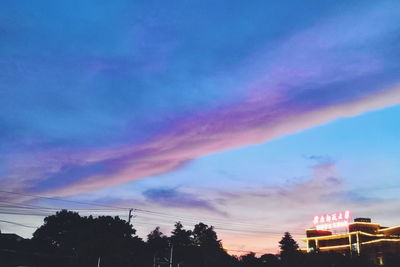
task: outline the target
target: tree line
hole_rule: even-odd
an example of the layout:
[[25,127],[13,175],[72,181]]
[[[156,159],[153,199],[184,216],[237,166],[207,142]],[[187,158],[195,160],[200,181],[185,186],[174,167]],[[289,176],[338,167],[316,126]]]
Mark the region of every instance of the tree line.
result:
[[[78,213],[66,210],[62,210],[44,219],[44,224],[35,231],[32,238],[13,244],[0,244],[0,267],[19,266],[19,265],[41,267],[137,267],[326,267],[340,266],[345,267],[359,266],[366,267],[374,265],[366,259],[359,257],[350,257],[333,253],[311,253],[305,254],[300,251],[298,245],[289,233],[285,233],[279,243],[280,251],[279,255],[267,254],[257,257],[255,253],[251,252],[241,256],[231,256],[223,247],[213,227],[200,222],[192,230],[188,230],[179,222],[175,223],[175,227],[169,236],[161,232],[159,226],[150,232],[145,240],[138,237],[132,225],[118,217],[104,216],[95,217],[91,216],[82,217]],[[390,263],[386,266],[391,267]]]

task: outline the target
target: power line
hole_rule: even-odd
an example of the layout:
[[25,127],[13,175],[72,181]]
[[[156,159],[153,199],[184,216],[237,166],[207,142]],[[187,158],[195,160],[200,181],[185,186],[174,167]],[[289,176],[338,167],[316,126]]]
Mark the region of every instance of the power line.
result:
[[[31,226],[23,224],[21,224],[16,222],[3,220],[0,220],[0,222],[7,223],[23,227],[32,228],[37,229],[38,227]],[[223,248],[227,251],[239,252],[254,253],[263,253],[265,252],[255,251],[239,250],[231,249]]]
[[[227,224],[232,225],[236,225],[239,227],[256,227],[266,229],[275,229],[276,227],[269,226],[258,224],[250,223],[246,223],[238,221],[231,221],[216,219],[207,219],[207,221],[215,225],[216,224],[222,224],[226,225]],[[164,213],[160,213],[155,212],[151,213],[142,213],[142,215],[146,216],[151,216],[151,215],[160,217],[173,218],[175,222],[176,220],[181,221],[190,221],[199,222],[199,219],[194,217],[187,217],[176,215],[171,215]]]
[[[236,229],[221,227],[215,227],[213,228],[219,232],[233,232],[238,233],[244,235],[258,235],[263,234],[261,235],[278,236],[282,236],[284,232],[279,232],[265,231],[254,229]],[[164,225],[171,226],[171,222],[163,220],[152,221],[148,219],[144,220],[146,221],[136,220],[135,221],[134,225],[142,225],[140,226],[147,225],[152,225],[157,226]],[[188,225],[192,227],[196,224],[192,223]],[[296,234],[301,234],[296,232],[291,232],[291,233]]]
[[[237,229],[215,226],[212,227],[220,232],[232,232],[249,235],[259,234],[263,234],[273,236],[280,236],[284,233],[278,232],[268,231],[264,231],[256,229],[248,229],[250,228],[242,229]],[[170,226],[175,222],[171,220],[167,220],[164,218],[157,218],[159,219],[153,218],[145,218],[141,217],[146,220],[145,221],[141,221],[135,220],[134,226],[135,225],[153,225],[155,226],[162,225]],[[34,216],[38,216],[42,217],[47,215],[45,214],[37,214],[31,213],[27,214],[9,211],[8,212],[0,211],[0,214],[19,215]],[[188,225],[193,227],[196,223],[187,223],[190,224]],[[292,232],[290,233],[295,234],[302,234],[304,233]]]
[[120,209],[129,210],[129,208],[123,207],[119,207],[108,205],[100,204],[85,202],[70,200],[60,198],[52,197],[48,197],[36,195],[34,195],[23,193],[14,192],[2,190],[0,190],[0,192],[5,193],[14,194],[23,196],[27,196],[35,198],[40,198],[44,199],[61,201],[79,204],[86,205],[99,206],[111,208],[115,208]]
[[[249,235],[258,234],[264,234],[272,236],[281,236],[282,234],[283,233],[273,232],[261,231],[257,231],[246,229],[241,230],[239,229],[235,229],[223,228],[215,227],[213,228],[217,230],[220,232],[234,232],[244,234],[251,234]],[[171,225],[168,223],[156,222],[152,223],[148,221],[144,222],[136,222],[135,225],[156,225],[154,226],[161,225]],[[2,221],[7,223],[14,224],[20,226],[32,228],[36,229],[38,227],[34,227],[21,224],[15,222],[7,221]],[[27,214],[7,213],[0,213],[1,214],[6,214],[23,215],[27,215]],[[29,216],[34,216],[36,215],[34,214],[29,214]],[[41,215],[37,215],[35,216],[40,216]],[[298,233],[293,233],[296,234],[300,234]]]
[[[239,230],[238,228],[242,229],[246,229],[247,232],[251,231],[257,233],[274,233],[281,234],[281,232],[273,231],[260,231],[260,228],[243,227],[241,226],[232,225],[233,227],[237,227],[234,229],[230,228],[226,228],[226,224],[215,224],[213,225],[214,229],[223,230],[227,230],[234,231]],[[142,222],[148,222],[152,220],[157,220],[158,224],[159,223],[162,221],[170,223],[173,223],[174,221],[163,218],[147,218],[139,216],[137,218],[134,223],[141,222],[137,220],[141,218],[145,219],[146,220]],[[198,223],[199,222],[193,222],[182,220],[183,223],[189,222],[189,224],[194,225]],[[244,231],[242,230],[241,230],[239,231]]]
[[[53,197],[48,197],[42,196],[23,193],[0,190],[0,192],[19,195],[45,199],[50,200],[62,201],[67,202],[86,205],[99,206],[103,207],[112,208],[108,210],[102,209],[80,209],[68,208],[69,210],[94,211],[104,212],[109,211],[114,211],[131,210],[128,208],[115,206],[111,205],[99,204],[91,202],[85,202],[79,201],[69,200]],[[281,234],[276,232],[261,231],[257,230],[260,228],[267,229],[274,229],[275,227],[268,226],[259,224],[249,223],[237,221],[233,222],[219,219],[212,218],[207,220],[205,220],[215,225],[222,224],[225,226],[226,224],[238,227],[257,227],[256,229],[240,230],[221,227],[214,227],[215,229],[229,231],[251,232],[255,233],[276,234]],[[182,216],[174,214],[159,212],[144,209],[134,208],[132,210],[137,213],[140,213],[145,216],[155,216],[160,217],[169,218],[175,222],[178,221],[197,223],[204,220],[198,218],[192,217]],[[18,204],[14,207],[17,208],[29,210],[29,209],[33,210],[46,209],[45,212],[59,210],[59,209],[33,205],[8,202],[12,204]],[[6,203],[8,201],[0,201]],[[26,215],[21,213],[19,215]],[[26,214],[29,215],[34,215],[32,214]],[[0,210],[0,214],[2,213]],[[18,207],[16,206],[21,205]]]
[[[130,208],[123,207],[119,207],[111,205],[99,204],[91,202],[85,202],[79,201],[69,200],[53,197],[48,197],[42,196],[23,193],[0,190],[0,192],[19,195],[32,197],[35,198],[40,198],[50,200],[62,201],[86,205],[98,206],[107,207],[120,210],[129,210]],[[198,221],[200,219],[191,217],[191,218],[174,214],[170,214],[166,213],[153,211],[144,209],[137,208],[133,208],[133,212],[152,214],[159,216],[171,217],[175,219],[179,216],[179,219],[185,219],[194,220]],[[224,221],[220,219],[213,219],[208,219],[208,221],[212,222],[212,221],[216,222],[227,223],[232,223],[232,221]],[[255,224],[252,224],[240,222],[235,223],[253,225],[255,226]],[[264,225],[259,225],[259,227],[268,228],[268,226]]]
[[0,222],[7,223],[23,227],[32,228],[36,229],[37,227],[25,225],[26,224],[22,224],[15,222],[4,220],[0,220]]
[[45,217],[51,215],[51,213],[46,214],[32,213],[22,213],[17,211],[13,212],[15,211],[0,211],[0,214],[11,215],[17,215],[28,216],[32,216]]
[[[42,209],[53,210],[59,210],[63,208],[57,208],[47,207],[36,205],[29,204],[23,203],[15,202],[0,200],[0,203],[12,204],[10,205],[4,205],[0,204],[0,206],[5,207],[22,207],[20,208],[29,207]],[[84,209],[80,208],[75,208],[65,207],[65,209],[70,209],[82,211],[117,211],[115,210],[125,211],[125,209],[94,209],[88,208]]]
[[[234,223],[236,222],[229,222],[221,221],[219,222],[213,223],[214,228],[216,229],[220,229],[227,226],[228,225],[235,227],[239,227],[248,229],[253,228],[252,230],[257,231],[259,231],[260,228],[265,229],[270,229],[272,228],[268,228],[254,224],[245,224],[245,225]],[[168,221],[168,222],[172,221],[176,222],[177,219],[182,219],[180,218],[173,217],[174,220],[167,220],[172,217],[170,216],[166,216],[162,217],[161,215],[161,218],[157,218],[157,220],[161,220]],[[179,220],[182,222],[188,222],[196,224],[199,221],[196,219],[192,219],[186,220],[188,219]],[[146,218],[146,216],[149,216],[149,214],[142,214],[137,217],[142,219],[144,215],[147,221],[149,219],[155,219],[152,217],[148,217]],[[303,231],[302,230],[304,229],[297,228],[297,230]],[[223,225],[223,227],[219,227],[219,225]]]

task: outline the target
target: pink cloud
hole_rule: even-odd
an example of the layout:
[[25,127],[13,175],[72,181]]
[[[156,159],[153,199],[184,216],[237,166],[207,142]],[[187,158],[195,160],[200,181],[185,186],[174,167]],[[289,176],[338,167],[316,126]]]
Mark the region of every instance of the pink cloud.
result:
[[[278,48],[267,51],[260,51],[240,68],[229,75],[237,79],[240,89],[247,95],[241,101],[193,115],[177,118],[167,127],[155,135],[140,143],[132,143],[117,147],[80,151],[39,151],[28,156],[24,155],[7,163],[11,170],[2,181],[2,186],[11,190],[37,191],[49,195],[71,195],[113,186],[172,171],[183,166],[189,161],[209,154],[249,145],[259,144],[340,118],[354,116],[366,112],[400,104],[400,87],[383,75],[391,65],[386,57],[378,53],[363,50],[363,44],[374,41],[389,33],[391,29],[386,22],[370,29],[371,17],[377,18],[378,11],[354,20],[353,16],[337,18],[334,23],[328,20],[317,26],[283,40]],[[80,169],[85,175],[76,175]]]
[[[139,179],[168,172],[180,167],[188,161],[208,154],[243,146],[262,143],[284,135],[290,134],[343,117],[355,116],[361,113],[382,108],[400,103],[400,87],[389,90],[348,103],[303,112],[299,111],[285,112],[281,114],[274,114],[274,110],[264,110],[260,107],[248,106],[240,104],[229,111],[221,111],[207,115],[185,119],[173,126],[170,130],[163,133],[146,143],[126,149],[106,151],[97,155],[100,159],[117,155],[126,165],[112,174],[100,174],[85,178],[72,185],[51,192],[58,195],[70,195],[118,185]],[[92,154],[89,158],[94,159],[97,154]],[[249,114],[243,115],[249,110]]]
[[232,226],[237,231],[218,231],[219,235],[223,242],[224,246],[230,249],[260,252],[259,254],[266,253],[276,253],[278,249],[278,242],[285,231],[291,232],[301,246],[305,246],[301,240],[305,235],[305,229],[312,227],[312,219],[315,214],[322,214],[350,209],[355,217],[369,217],[375,222],[380,223],[385,226],[390,226],[399,221],[400,217],[396,211],[398,206],[398,200],[381,200],[365,198],[359,199],[347,188],[344,180],[338,171],[334,162],[322,162],[312,167],[309,179],[302,182],[288,183],[277,186],[271,186],[227,193],[223,191],[214,192],[215,196],[224,199],[224,208],[229,211],[229,215],[237,222],[245,222],[250,225]]
[[[225,210],[226,214],[218,213],[213,209],[178,207],[153,201],[121,200],[110,203],[113,205],[130,207],[139,205],[142,209],[157,211],[162,207],[162,213],[168,216],[160,216],[156,214],[135,212],[134,226],[138,230],[138,234],[143,237],[158,225],[162,225],[162,231],[169,234],[175,221],[180,220],[186,228],[190,229],[195,224],[201,221],[209,225],[214,225],[219,237],[222,241],[225,248],[233,250],[255,251],[259,254],[268,253],[276,253],[278,249],[278,242],[285,231],[291,232],[301,246],[305,245],[301,241],[305,234],[305,229],[312,225],[313,215],[340,211],[349,208],[355,216],[370,217],[375,221],[387,226],[391,226],[395,222],[400,220],[398,209],[398,200],[357,199],[346,186],[346,182],[338,170],[335,162],[331,160],[324,160],[311,167],[309,178],[303,181],[287,182],[280,185],[248,188],[246,189],[227,192],[222,188],[218,190],[200,190],[197,195],[193,195],[197,201],[196,196],[202,196],[218,210]],[[242,253],[231,251],[233,255]],[[127,216],[125,212],[120,216]]]

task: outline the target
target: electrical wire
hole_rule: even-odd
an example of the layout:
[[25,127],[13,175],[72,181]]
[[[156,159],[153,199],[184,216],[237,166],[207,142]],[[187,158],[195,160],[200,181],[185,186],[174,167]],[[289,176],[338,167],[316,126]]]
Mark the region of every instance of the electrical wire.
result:
[[[216,226],[214,228],[218,230],[236,232],[262,234],[277,234],[281,235],[281,233],[269,231],[260,231],[259,228],[268,229],[275,229],[276,227],[269,226],[258,224],[236,221],[235,222],[212,218],[208,218],[206,221],[211,223]],[[92,202],[86,202],[62,199],[60,198],[42,196],[23,193],[0,190],[0,192],[25,196],[50,200],[61,201],[85,205],[106,207],[110,209],[83,209],[67,208],[72,211],[93,212],[93,211],[100,212],[113,212],[129,210],[129,208],[110,205],[99,204]],[[140,214],[148,219],[157,219],[159,224],[162,217],[166,221],[167,219],[171,219],[167,222],[173,222],[180,221],[195,224],[200,221],[204,221],[204,219],[199,220],[199,218],[183,216],[169,213],[159,212],[143,209],[133,208],[133,211]],[[51,211],[56,211],[61,210],[56,208],[50,208],[36,205],[24,204],[1,200],[0,202],[5,203],[12,204],[14,205],[3,206],[2,208],[10,208],[22,210],[39,210],[43,212],[47,212],[47,214],[33,214],[35,213],[25,214],[17,211],[1,210],[1,205],[0,206],[0,214],[30,215],[33,216],[46,216]],[[245,226],[247,230],[219,227],[221,223],[224,226],[228,225],[239,228],[244,228]],[[293,233],[297,235],[301,233]],[[253,229],[252,227],[258,227]]]
[[[46,197],[42,196],[23,193],[0,190],[0,192],[19,195],[45,199],[52,200],[62,201],[74,203],[86,205],[98,206],[107,207],[120,210],[128,210],[131,208],[125,207],[119,207],[111,205],[98,204],[93,202],[87,202],[68,200],[59,198],[51,197]],[[140,213],[153,214],[159,216],[169,217],[180,220],[186,219],[199,221],[199,218],[190,217],[174,214],[170,214],[162,212],[158,212],[139,208],[133,208],[133,212]],[[250,223],[242,222],[235,222],[235,224],[239,224],[255,226],[266,228],[276,228],[273,226]],[[207,221],[218,223],[218,222],[223,223],[232,223],[232,221],[224,220],[213,218],[208,218]],[[70,210],[75,210],[74,208]]]
[[0,220],[0,222],[11,224],[23,227],[32,228],[36,229],[37,227],[27,225],[18,223],[16,222],[4,220]]
[[85,205],[99,206],[111,208],[115,208],[120,209],[129,210],[129,208],[123,207],[118,207],[109,205],[92,203],[86,202],[77,201],[64,199],[60,198],[52,197],[48,197],[36,195],[29,194],[23,193],[0,190],[1,193],[16,194],[16,195],[27,196],[35,198],[39,198],[43,199],[54,200],[60,201],[73,203]]

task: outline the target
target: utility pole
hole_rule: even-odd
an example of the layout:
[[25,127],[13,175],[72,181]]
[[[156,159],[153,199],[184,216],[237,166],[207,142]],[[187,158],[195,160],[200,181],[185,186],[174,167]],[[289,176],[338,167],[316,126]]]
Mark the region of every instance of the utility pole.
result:
[[170,256],[170,261],[169,259],[170,265],[170,267],[172,267],[173,261],[173,245],[171,242]]
[[129,211],[128,220],[128,224],[130,224],[131,220],[132,216],[133,217],[132,213],[133,209],[130,209]]

